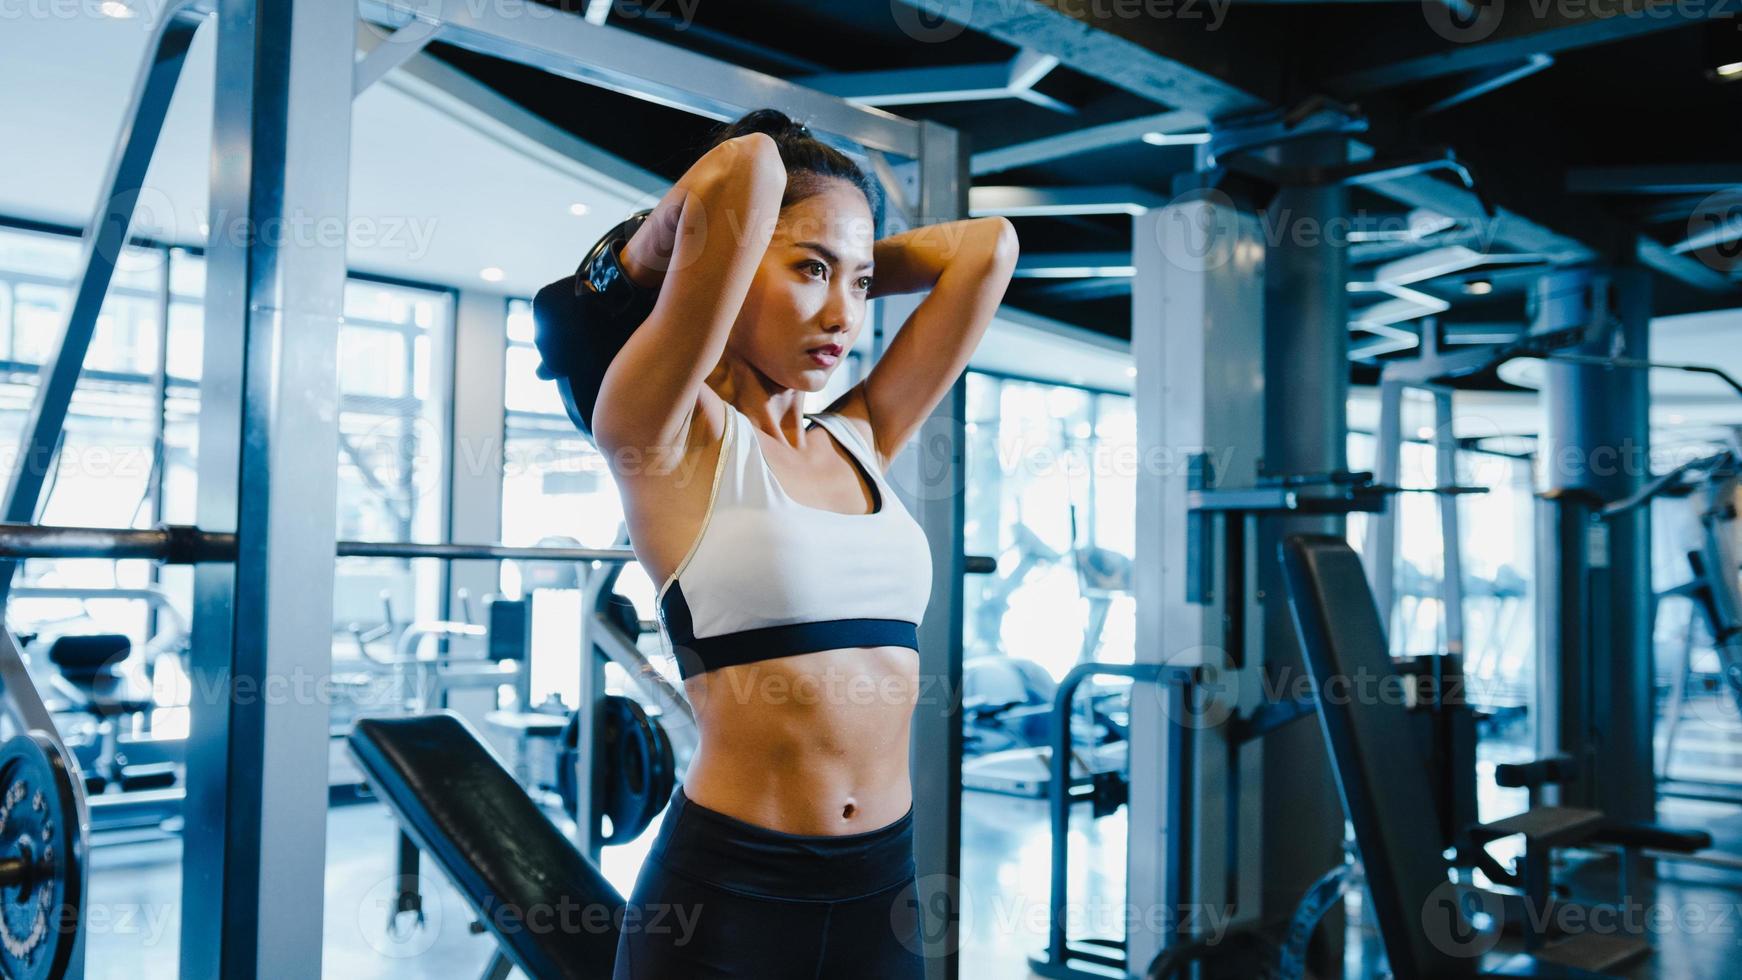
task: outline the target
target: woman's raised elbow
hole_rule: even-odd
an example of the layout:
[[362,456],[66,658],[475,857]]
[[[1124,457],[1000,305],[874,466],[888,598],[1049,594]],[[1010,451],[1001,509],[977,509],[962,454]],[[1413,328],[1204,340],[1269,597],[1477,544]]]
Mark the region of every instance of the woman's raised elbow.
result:
[[785,188],[786,174],[778,145],[767,133],[752,132],[724,141],[709,153],[709,177],[713,180],[727,179],[747,182],[758,186],[772,184],[778,185],[777,193]]
[[1018,236],[1014,224],[1007,218],[1001,215],[984,217],[976,220],[986,222],[991,243],[987,253],[989,259],[996,267],[1013,269],[1019,257],[1020,248]]

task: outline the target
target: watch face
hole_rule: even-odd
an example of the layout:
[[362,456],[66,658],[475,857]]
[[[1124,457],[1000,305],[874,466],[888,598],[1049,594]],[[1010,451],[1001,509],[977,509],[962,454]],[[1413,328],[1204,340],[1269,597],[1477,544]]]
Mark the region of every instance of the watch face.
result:
[[619,239],[614,236],[609,236],[598,245],[586,265],[584,279],[595,293],[606,293],[623,279],[616,257]]
[[[578,282],[586,284],[597,294],[609,294],[614,290],[636,291],[637,287],[630,281],[622,270],[617,257],[618,250],[632,237],[652,211],[638,212],[611,229],[593,248],[583,261],[577,277]],[[628,297],[618,298],[619,303],[628,303]]]

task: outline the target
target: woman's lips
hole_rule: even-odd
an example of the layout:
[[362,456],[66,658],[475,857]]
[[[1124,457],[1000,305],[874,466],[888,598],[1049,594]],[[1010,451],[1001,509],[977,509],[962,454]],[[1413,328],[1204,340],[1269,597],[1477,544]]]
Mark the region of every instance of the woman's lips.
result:
[[842,349],[839,345],[826,345],[810,349],[806,352],[815,363],[823,367],[831,366],[838,362]]

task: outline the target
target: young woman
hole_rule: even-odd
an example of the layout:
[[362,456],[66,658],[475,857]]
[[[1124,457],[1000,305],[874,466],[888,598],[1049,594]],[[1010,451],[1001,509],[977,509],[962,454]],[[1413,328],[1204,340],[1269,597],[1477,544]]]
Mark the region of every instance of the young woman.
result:
[[[879,189],[852,162],[779,112],[759,109],[725,128],[621,250],[622,271],[639,287],[659,289],[652,312],[609,363],[593,411],[594,436],[619,485],[636,557],[660,587],[659,613],[697,717],[700,744],[635,885],[618,949],[617,980],[676,977],[917,978],[923,973],[913,875],[909,731],[919,685],[916,628],[926,608],[932,574],[926,537],[891,489],[884,472],[964,369],[1006,290],[1019,250],[1012,225],[1002,217],[949,222],[882,238]],[[866,378],[816,415],[803,412],[803,395],[822,389],[865,325],[869,298],[921,290],[928,293]]]

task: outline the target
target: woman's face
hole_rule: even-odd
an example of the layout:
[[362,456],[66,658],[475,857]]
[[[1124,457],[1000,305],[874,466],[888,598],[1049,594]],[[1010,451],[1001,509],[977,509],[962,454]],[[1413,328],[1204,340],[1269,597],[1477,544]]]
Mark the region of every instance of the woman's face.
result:
[[849,182],[832,178],[822,190],[783,209],[728,342],[728,353],[745,361],[779,387],[803,391],[819,391],[854,344],[865,318],[874,242],[872,216],[864,194]]

